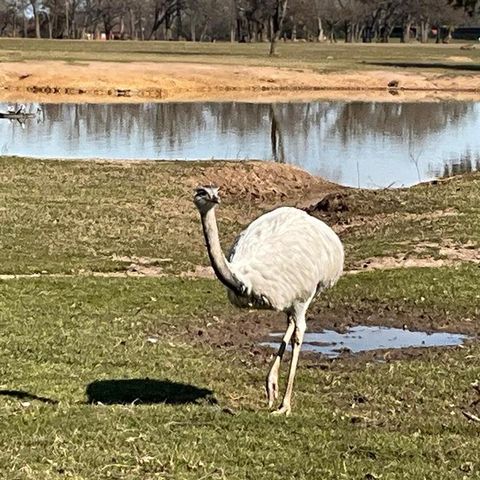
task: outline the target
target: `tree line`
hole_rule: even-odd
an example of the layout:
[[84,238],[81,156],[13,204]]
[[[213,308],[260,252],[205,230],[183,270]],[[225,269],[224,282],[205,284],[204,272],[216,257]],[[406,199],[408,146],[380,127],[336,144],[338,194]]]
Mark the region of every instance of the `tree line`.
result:
[[456,25],[475,24],[480,14],[480,0],[138,0],[134,2],[126,0],[0,0],[0,36],[19,37],[84,39],[91,38],[148,40],[222,41],[253,42],[271,41],[273,54],[275,42],[281,38],[298,41],[388,42],[395,35],[405,43],[414,38],[426,43],[433,32],[437,41],[446,41]]

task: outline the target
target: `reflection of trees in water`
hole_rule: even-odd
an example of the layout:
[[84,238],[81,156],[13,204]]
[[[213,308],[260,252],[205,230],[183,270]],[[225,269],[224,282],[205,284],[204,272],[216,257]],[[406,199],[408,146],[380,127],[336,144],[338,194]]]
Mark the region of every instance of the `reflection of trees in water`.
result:
[[56,123],[62,123],[62,129],[68,138],[79,138],[82,133],[88,136],[102,136],[108,139],[116,135],[127,137],[136,134],[136,140],[142,142],[152,138],[157,138],[173,149],[181,147],[185,142],[194,140],[204,132],[212,129],[221,132],[233,131],[236,135],[242,138],[253,132],[258,132],[261,128],[267,132],[269,114],[268,105],[222,103],[166,103],[164,104],[79,104],[73,105],[49,104],[44,106],[46,113],[46,123],[52,127]]
[[[267,132],[273,118],[271,105],[265,104],[233,103],[166,103],[162,104],[86,104],[76,105],[48,104],[43,106],[47,123],[64,122],[64,127],[73,134],[79,134],[80,125],[84,125],[87,134],[108,134],[113,131],[127,135],[140,128],[147,133],[154,133],[168,140],[172,147],[179,144],[187,137],[213,127],[221,132],[234,131],[239,137],[243,137],[262,128]],[[324,103],[296,103],[275,105],[276,123],[281,127],[283,136],[302,143],[313,128],[328,126],[330,135],[339,135],[345,143],[373,133],[407,138],[410,134],[419,138],[431,133],[439,132],[449,124],[457,124],[472,110],[473,104],[453,102],[423,104],[419,103],[392,104],[382,103]],[[72,122],[66,122],[70,116]]]
[[94,137],[103,137],[107,140],[119,135],[127,138],[135,134],[135,141],[143,144],[148,140],[157,137],[163,140],[172,148],[181,146],[185,137],[185,133],[200,132],[208,128],[201,108],[184,108],[184,105],[172,103],[159,105],[143,104],[111,105],[84,104],[66,105],[45,105],[46,120],[51,126],[58,122],[62,122],[62,129],[68,138],[77,139],[83,134]]
[[467,114],[472,112],[474,107],[473,103],[443,102],[441,103],[346,103],[340,111],[331,133],[339,136],[344,144],[372,134],[394,136],[409,139],[415,138],[421,139],[431,134],[440,132],[449,125],[459,124]]
[[172,149],[180,149],[185,143],[198,140],[206,131],[213,131],[223,134],[230,132],[242,141],[252,135],[265,134],[265,139],[270,141],[272,148],[272,158],[284,161],[286,156],[285,147],[287,140],[289,153],[296,158],[302,158],[305,154],[307,138],[317,126],[325,125],[327,114],[338,109],[338,105],[326,103],[306,104],[274,104],[230,103],[176,103],[154,104],[81,104],[72,105],[52,104],[44,104],[45,116],[45,127],[50,130],[60,123],[63,136],[74,142],[83,136],[101,138],[111,141],[117,136],[128,138],[135,134],[135,141],[144,144],[153,138]]
[[275,105],[275,115],[271,115],[272,131],[276,128],[276,137],[283,140],[283,153],[280,158],[280,152],[275,150],[274,138],[272,134],[272,146],[273,158],[278,161],[282,160],[305,167],[306,163],[316,165],[317,169],[322,164],[322,173],[333,181],[339,181],[342,177],[343,163],[337,159],[333,162],[329,161],[328,153],[324,155],[326,151],[325,143],[328,132],[343,107],[342,103],[324,102],[317,102],[313,103],[292,103]]
[[[474,104],[453,102],[435,103],[355,103],[325,102],[306,104],[290,104],[278,106],[276,113],[288,146],[287,150],[288,162],[302,162],[306,154],[318,156],[308,159],[322,169],[323,173],[333,180],[342,178],[342,171],[345,166],[341,159],[335,158],[333,163],[328,156],[328,142],[333,138],[339,141],[344,147],[363,141],[369,137],[382,136],[403,139],[408,143],[409,155],[415,166],[420,182],[422,177],[419,164],[423,152],[421,144],[416,144],[431,135],[440,133],[451,126],[459,126],[464,119],[473,112]],[[468,162],[464,157],[463,162],[452,168],[456,173],[460,167],[468,168]]]
[[430,169],[431,174],[436,177],[448,177],[476,171],[480,171],[480,154],[478,153],[474,154],[468,150],[467,152],[456,159],[452,159],[445,163],[443,169],[437,168]]
[[272,156],[275,161],[281,163],[285,163],[285,153],[283,135],[282,126],[277,116],[274,105],[271,105],[270,109],[271,125],[271,142]]

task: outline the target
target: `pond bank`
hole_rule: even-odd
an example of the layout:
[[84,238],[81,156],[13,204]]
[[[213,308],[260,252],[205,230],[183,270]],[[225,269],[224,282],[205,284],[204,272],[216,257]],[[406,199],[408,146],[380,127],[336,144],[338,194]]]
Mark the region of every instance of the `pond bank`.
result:
[[[470,73],[443,73],[436,71],[423,71],[419,68],[409,72],[384,69],[335,71],[320,73],[310,68],[298,68],[170,62],[161,63],[145,62],[122,63],[118,62],[93,62],[30,61],[22,62],[0,63],[0,99],[7,101],[81,102],[106,101],[110,102],[193,101],[219,101],[238,100],[259,102],[312,100],[317,99],[369,101],[393,101],[480,100],[480,76]],[[392,82],[396,86],[393,90],[387,86]]]

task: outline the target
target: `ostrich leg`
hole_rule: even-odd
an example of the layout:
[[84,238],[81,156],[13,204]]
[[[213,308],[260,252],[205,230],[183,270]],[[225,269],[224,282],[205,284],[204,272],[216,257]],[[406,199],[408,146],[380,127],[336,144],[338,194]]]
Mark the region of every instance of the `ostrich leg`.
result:
[[280,364],[284,354],[286,347],[290,341],[295,328],[295,323],[293,317],[289,314],[287,319],[288,323],[288,326],[274,361],[267,377],[266,385],[266,389],[269,408],[272,408],[274,400],[278,399],[278,376]]
[[272,413],[276,414],[284,414],[288,416],[291,410],[291,398],[293,390],[294,380],[300,352],[306,327],[305,315],[311,299],[304,304],[299,305],[295,308],[294,317],[295,328],[294,329],[292,343],[292,354],[286,390],[280,408],[276,411]]

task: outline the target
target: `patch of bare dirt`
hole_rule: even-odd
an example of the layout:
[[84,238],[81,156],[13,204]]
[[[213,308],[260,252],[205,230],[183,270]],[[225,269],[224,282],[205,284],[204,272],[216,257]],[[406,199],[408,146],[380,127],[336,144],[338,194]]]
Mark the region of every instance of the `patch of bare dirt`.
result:
[[143,257],[131,256],[133,257],[125,256],[120,256],[114,255],[112,260],[123,262],[129,264],[124,273],[127,275],[130,274],[142,276],[146,276],[157,277],[165,275],[163,265],[170,263],[174,260],[167,258],[157,258]]
[[[84,271],[80,271],[76,273],[44,273],[22,274],[0,274],[0,280],[6,280],[44,278],[68,278],[87,277],[110,278],[117,278],[140,277],[146,275],[133,269],[128,271],[128,269],[124,271],[104,272]],[[166,275],[162,273],[156,274],[156,273],[151,272],[147,275],[161,277]]]
[[208,266],[205,266],[197,265],[194,270],[195,271],[183,272],[180,275],[180,277],[187,278],[197,278],[216,279],[215,274],[212,267]]
[[[451,266],[457,266],[463,263],[469,263],[480,264],[480,250],[474,243],[460,244],[447,241],[442,244],[424,242],[416,244],[414,254],[410,253],[399,254],[395,256],[376,257],[367,259],[361,262],[360,268],[351,270],[345,273],[353,274],[365,271],[404,268],[417,267],[421,268]],[[438,255],[434,257],[425,253],[434,249],[438,251]]]
[[458,244],[440,245],[439,254],[444,257],[464,262],[472,262],[477,264],[480,263],[480,250],[472,243],[467,244],[459,245]]
[[459,213],[453,209],[444,209],[422,214],[404,213],[379,214],[366,217],[352,217],[345,220],[341,223],[337,223],[331,227],[338,233],[341,233],[353,230],[359,228],[374,228],[384,224],[386,224],[393,220],[401,219],[408,222],[413,221],[431,220],[450,216],[454,216]]
[[458,63],[472,63],[475,61],[471,58],[466,56],[449,56],[451,57],[447,57],[447,60]]
[[449,259],[419,258],[413,258],[411,257],[407,258],[403,256],[398,256],[394,257],[379,257],[367,259],[366,261],[362,262],[362,268],[350,270],[346,274],[354,274],[366,271],[377,270],[397,269],[402,268],[410,268],[414,267],[421,268],[427,268],[459,265],[462,262]]
[[[480,77],[471,75],[445,76],[438,73],[375,70],[356,72],[339,72],[320,73],[307,69],[186,63],[167,63],[138,62],[132,63],[94,62],[87,64],[71,64],[55,61],[32,62],[21,63],[0,63],[0,95],[5,100],[21,100],[86,102],[108,97],[109,101],[126,102],[176,100],[246,100],[257,101],[333,99],[400,101],[443,100],[451,98],[469,100],[480,99]],[[392,95],[388,93],[388,85],[391,81],[398,85]]]

